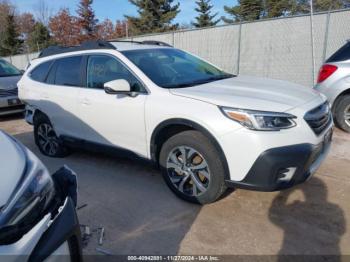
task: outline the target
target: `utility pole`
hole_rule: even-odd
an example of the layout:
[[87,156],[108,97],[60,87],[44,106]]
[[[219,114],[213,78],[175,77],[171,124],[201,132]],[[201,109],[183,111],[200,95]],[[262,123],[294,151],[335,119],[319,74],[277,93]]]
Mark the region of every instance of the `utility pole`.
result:
[[310,15],[311,33],[311,39],[312,57],[312,72],[313,86],[315,83],[315,70],[316,66],[315,61],[315,49],[314,42],[315,44],[314,35],[314,27],[313,10],[313,0],[310,0]]

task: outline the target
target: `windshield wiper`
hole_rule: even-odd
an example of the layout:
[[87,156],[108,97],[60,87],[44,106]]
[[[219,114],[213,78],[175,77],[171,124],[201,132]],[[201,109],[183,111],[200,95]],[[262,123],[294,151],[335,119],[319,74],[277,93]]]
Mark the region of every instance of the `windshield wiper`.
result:
[[226,75],[215,76],[205,79],[203,79],[186,83],[171,85],[163,86],[166,88],[181,88],[190,87],[194,86],[208,83],[225,79],[236,77],[236,75],[230,74],[224,74]]

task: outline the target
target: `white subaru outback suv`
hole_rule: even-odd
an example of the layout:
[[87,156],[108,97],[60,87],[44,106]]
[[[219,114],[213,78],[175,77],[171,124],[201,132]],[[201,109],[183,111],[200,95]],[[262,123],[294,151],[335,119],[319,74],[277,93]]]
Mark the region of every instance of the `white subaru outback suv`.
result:
[[195,56],[162,43],[153,41],[141,42],[109,42],[97,41],[84,43],[80,46],[67,48],[51,47],[45,50],[34,60],[18,84],[20,97],[26,104],[26,120],[34,126],[35,141],[42,153],[52,157],[64,157],[73,147],[121,148],[158,163],[167,184],[174,193],[185,200],[205,204],[217,200],[228,187],[265,191],[281,190],[303,182],[313,175],[327,154],[331,143],[333,122],[329,106],[324,96],[311,89],[281,81],[232,75]]

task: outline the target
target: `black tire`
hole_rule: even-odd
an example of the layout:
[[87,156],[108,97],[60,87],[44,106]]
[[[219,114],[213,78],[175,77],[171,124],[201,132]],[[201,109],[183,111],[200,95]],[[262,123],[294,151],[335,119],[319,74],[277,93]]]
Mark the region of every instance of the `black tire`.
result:
[[[57,136],[49,119],[43,114],[38,114],[40,115],[35,116],[34,123],[34,136],[35,142],[39,149],[42,154],[50,157],[59,158],[65,157],[69,155],[69,150]],[[47,130],[48,126],[50,128],[45,140],[42,130]],[[48,143],[44,142],[47,141]]]
[[[159,162],[163,177],[169,188],[179,197],[189,202],[201,204],[208,204],[214,202],[226,191],[225,178],[225,170],[223,160],[221,159],[218,151],[208,138],[198,131],[191,130],[189,131],[185,131],[175,135],[168,139],[163,145],[160,153]],[[195,196],[180,191],[176,185],[172,181],[170,177],[174,175],[175,169],[167,169],[167,165],[169,159],[174,156],[173,152],[178,148],[182,148],[184,147],[190,150],[193,149],[202,157],[203,157],[201,162],[205,161],[207,163],[209,178],[206,182],[206,190]],[[188,179],[187,186],[189,188],[192,181],[192,187],[195,184],[192,177],[183,173],[180,176],[177,171],[175,175],[179,181],[184,180],[180,178],[186,176],[190,178]],[[198,179],[201,171],[196,171],[197,177]],[[192,189],[192,193],[193,195],[195,190],[199,192],[199,189]],[[207,178],[203,178],[200,182],[203,182]],[[183,159],[176,157],[178,161]]]
[[346,132],[350,133],[350,119],[346,119],[345,115],[346,113],[349,114],[350,112],[350,95],[346,95],[339,98],[335,107],[334,114],[335,125]]

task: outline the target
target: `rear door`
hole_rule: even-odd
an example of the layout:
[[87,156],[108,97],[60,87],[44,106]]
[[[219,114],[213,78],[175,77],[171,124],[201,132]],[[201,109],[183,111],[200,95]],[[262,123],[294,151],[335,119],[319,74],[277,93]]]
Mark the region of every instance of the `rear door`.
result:
[[47,86],[46,90],[42,90],[42,106],[49,117],[58,135],[65,135],[75,137],[79,137],[81,130],[81,125],[83,124],[79,118],[78,113],[78,95],[82,85],[82,66],[83,56],[71,56],[69,57],[61,58],[54,61],[46,80]]
[[[81,138],[98,144],[111,145],[127,149],[140,154],[145,154],[146,150],[145,122],[144,115],[144,109],[147,93],[141,81],[119,60],[115,56],[96,54],[98,55],[91,55],[86,58],[86,67],[85,88],[82,88],[79,95],[79,115],[81,120],[84,124],[82,126]],[[118,79],[123,79],[129,82],[133,91],[138,92],[138,96],[132,97],[123,94],[117,95],[107,94],[104,90],[104,83]]]

